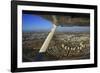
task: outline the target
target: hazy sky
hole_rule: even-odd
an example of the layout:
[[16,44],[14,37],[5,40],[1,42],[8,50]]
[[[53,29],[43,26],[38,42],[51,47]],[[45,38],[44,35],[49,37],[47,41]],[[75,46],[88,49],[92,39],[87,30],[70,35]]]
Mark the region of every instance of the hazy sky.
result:
[[[38,15],[33,15],[35,14],[31,15],[33,14],[23,14],[22,17],[22,26],[23,24],[22,30],[25,31],[50,31],[52,27],[52,23],[49,21],[43,18]],[[71,27],[71,26],[64,27],[58,26],[56,30],[56,31],[63,32],[61,31],[66,32],[64,31],[71,32],[69,31],[73,32],[77,32],[75,31],[80,32],[85,32],[90,31],[90,30],[89,26],[75,26]]]

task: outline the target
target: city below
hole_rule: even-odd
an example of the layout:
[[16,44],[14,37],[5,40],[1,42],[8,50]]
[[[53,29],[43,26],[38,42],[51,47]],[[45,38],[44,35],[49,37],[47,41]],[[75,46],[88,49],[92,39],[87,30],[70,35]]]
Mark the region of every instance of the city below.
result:
[[[45,53],[42,55],[42,61],[47,61],[62,60],[73,60],[88,59],[90,58],[90,33],[88,32],[55,32],[53,37]],[[50,32],[23,32],[23,38],[22,36],[23,41],[22,39],[23,43],[22,41],[23,45],[22,44],[23,48],[23,62],[28,62],[41,61],[41,60],[37,60],[36,58],[39,53],[39,51],[45,40],[49,33]],[[40,55],[39,57],[41,57]]]

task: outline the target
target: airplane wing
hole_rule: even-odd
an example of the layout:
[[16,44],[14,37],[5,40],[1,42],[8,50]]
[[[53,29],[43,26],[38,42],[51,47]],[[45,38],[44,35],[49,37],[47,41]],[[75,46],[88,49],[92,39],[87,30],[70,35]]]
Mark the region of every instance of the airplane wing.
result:
[[[91,16],[87,15],[83,14],[85,15],[76,15],[78,16],[72,15],[64,15],[66,16],[62,15],[64,16],[59,15],[55,15],[57,20],[57,25],[59,25],[63,27],[64,26],[75,26],[73,25],[78,26],[90,26],[90,17]],[[53,22],[53,20],[52,15],[41,15],[41,17],[42,17],[52,22]]]

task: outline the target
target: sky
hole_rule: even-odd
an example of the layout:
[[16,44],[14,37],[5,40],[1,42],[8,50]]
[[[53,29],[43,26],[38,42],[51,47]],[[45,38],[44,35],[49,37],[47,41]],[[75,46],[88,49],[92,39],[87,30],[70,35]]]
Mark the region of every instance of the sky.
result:
[[[52,28],[53,26],[51,21],[50,23],[50,21],[43,18],[38,15],[30,14],[23,14],[22,17],[22,30],[25,31],[36,31],[40,32],[45,31],[50,31]],[[70,26],[64,27],[58,26],[56,30],[56,31],[63,32],[71,32],[69,31],[74,32],[87,32],[88,31],[89,32],[90,31],[90,27],[88,26],[72,26],[74,27]]]
[[46,20],[41,17],[37,15],[32,14],[34,15],[30,14],[23,14],[22,17],[22,18],[23,31],[43,31],[50,30],[52,27],[52,23],[50,21]]

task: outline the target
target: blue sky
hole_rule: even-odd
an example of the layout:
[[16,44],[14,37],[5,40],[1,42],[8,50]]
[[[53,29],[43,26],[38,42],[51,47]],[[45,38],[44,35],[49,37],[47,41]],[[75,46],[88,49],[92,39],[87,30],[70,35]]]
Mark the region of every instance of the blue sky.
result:
[[34,15],[30,14],[23,14],[22,17],[22,21],[23,29],[22,27],[23,31],[43,31],[50,30],[52,27],[52,23],[50,21],[46,20],[41,17],[37,15],[32,14]]
[[[23,14],[22,17],[22,27],[23,25],[22,30],[25,31],[40,31],[38,32],[43,31],[50,31],[52,28],[52,23],[49,21],[43,18],[38,15],[33,15],[35,14],[31,15],[33,14]],[[88,26],[83,26],[85,27],[81,26],[72,26],[74,27],[70,26],[64,27],[58,26],[56,30],[56,31],[63,32],[87,32],[88,31],[89,32],[90,31],[90,27]]]

